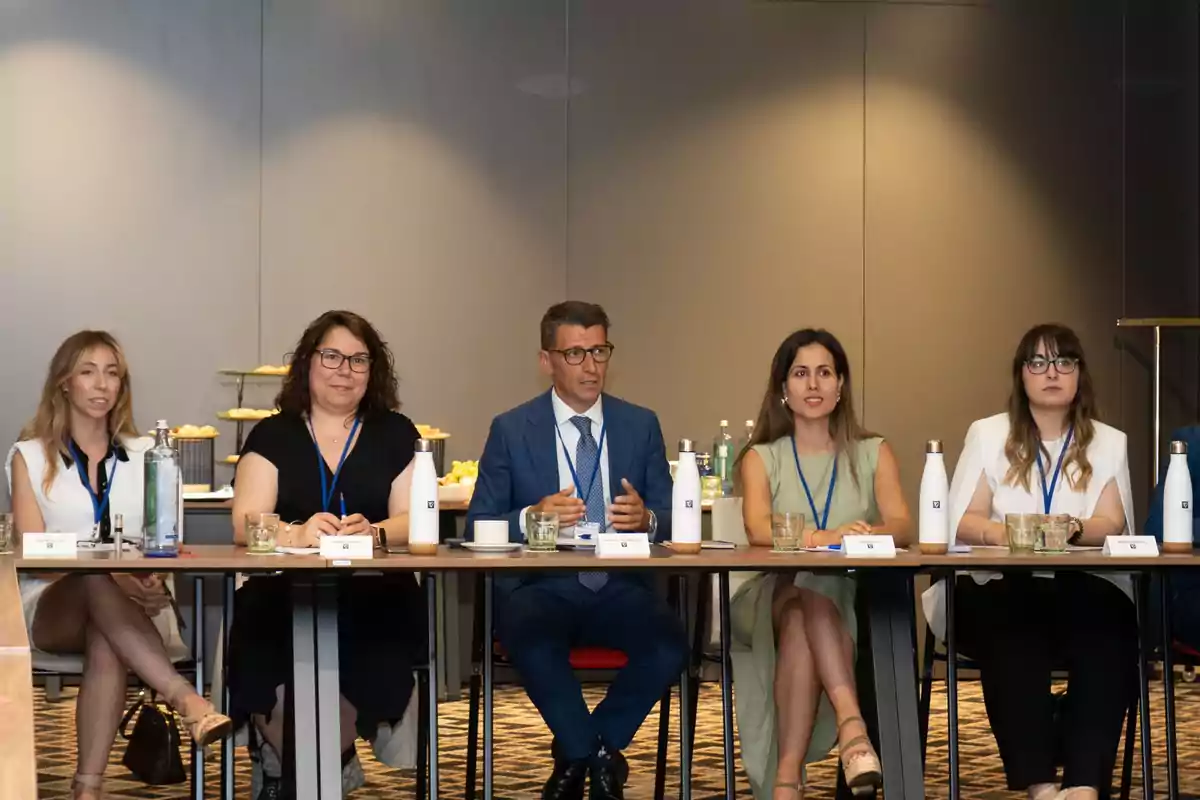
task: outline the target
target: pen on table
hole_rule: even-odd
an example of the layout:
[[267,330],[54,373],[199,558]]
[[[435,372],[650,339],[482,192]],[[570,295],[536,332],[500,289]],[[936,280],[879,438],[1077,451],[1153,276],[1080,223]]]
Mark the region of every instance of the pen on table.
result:
[[828,549],[832,551],[840,550],[842,545],[838,544],[830,544],[829,546],[828,544]]

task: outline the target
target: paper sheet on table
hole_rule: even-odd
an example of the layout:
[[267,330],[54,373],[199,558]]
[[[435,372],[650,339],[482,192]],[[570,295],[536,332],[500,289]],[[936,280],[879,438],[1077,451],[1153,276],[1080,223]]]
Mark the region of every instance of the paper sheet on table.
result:
[[319,547],[291,547],[277,546],[275,550],[276,554],[301,555],[317,555],[321,552]]

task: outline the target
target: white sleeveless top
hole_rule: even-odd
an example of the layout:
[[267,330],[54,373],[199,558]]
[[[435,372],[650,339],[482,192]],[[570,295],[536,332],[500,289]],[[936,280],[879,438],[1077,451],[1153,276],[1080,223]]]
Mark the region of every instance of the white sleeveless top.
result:
[[[90,494],[81,481],[75,460],[68,468],[57,453],[53,456],[60,459],[59,467],[47,493],[43,487],[47,467],[46,452],[42,442],[35,440],[18,441],[10,450],[6,460],[7,481],[11,497],[12,485],[12,458],[17,451],[22,454],[37,502],[42,515],[46,532],[76,533],[79,540],[88,540],[93,536],[94,510]],[[109,515],[123,514],[125,535],[128,540],[142,537],[144,453],[154,445],[149,437],[121,438],[121,444],[129,458],[125,462],[113,455],[101,465],[112,476],[109,503]]]

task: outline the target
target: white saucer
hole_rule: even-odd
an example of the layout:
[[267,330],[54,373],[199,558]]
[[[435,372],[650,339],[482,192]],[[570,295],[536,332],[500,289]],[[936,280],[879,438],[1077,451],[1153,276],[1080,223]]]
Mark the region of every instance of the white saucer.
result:
[[483,553],[497,553],[514,551],[523,547],[522,543],[507,542],[498,544],[489,544],[474,542],[463,542],[462,545],[465,549]]

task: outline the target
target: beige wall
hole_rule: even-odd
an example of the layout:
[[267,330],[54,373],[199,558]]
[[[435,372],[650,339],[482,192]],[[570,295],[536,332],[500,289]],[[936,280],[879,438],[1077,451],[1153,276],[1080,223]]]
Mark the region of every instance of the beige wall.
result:
[[[1138,473],[1147,473],[1145,335],[1126,338],[1137,359],[1114,348],[1116,316],[1196,310],[1194,246],[1162,235],[1184,229],[1194,192],[1162,212],[1161,183],[1129,181],[1121,162],[1144,157],[1164,180],[1177,165],[1157,147],[1161,131],[1132,124],[1122,105],[1154,112],[1159,96],[1122,88],[1122,22],[1116,3],[1073,2],[1025,12],[954,4],[597,0],[355,0],[219,0],[167,5],[98,0],[12,0],[0,8],[0,441],[9,441],[31,411],[47,358],[63,335],[84,325],[111,327],[125,340],[136,372],[139,419],[205,422],[234,401],[215,369],[280,361],[309,319],[333,305],[355,308],[377,323],[395,351],[408,413],[452,431],[451,457],[475,457],[491,416],[537,392],[536,323],[546,305],[568,296],[605,303],[616,326],[612,390],[659,411],[667,437],[711,438],[718,420],[754,417],[774,347],[797,326],[825,326],[840,335],[851,356],[866,424],[894,440],[909,490],[916,488],[923,439],[942,436],[954,454],[970,420],[1002,408],[1012,347],[1027,325],[1055,317],[1083,335],[1110,420],[1132,433]],[[1169,358],[1180,387],[1172,419],[1194,414],[1196,347],[1180,344]],[[250,403],[270,402],[270,383],[251,391]]]
[[572,6],[572,74],[590,88],[571,108],[569,292],[605,302],[618,327],[615,389],[659,409],[669,442],[685,435],[710,440],[721,417],[735,423],[756,415],[773,350],[787,333],[802,326],[824,326],[840,336],[850,355],[864,422],[894,442],[910,496],[916,491],[926,438],[943,438],[955,458],[969,421],[1004,409],[1013,348],[1025,328],[1052,319],[1075,326],[1085,342],[1107,418],[1145,440],[1143,419],[1122,416],[1114,322],[1123,309],[1120,16],[1090,8],[1090,26],[1079,26],[1081,8],[1017,13],[994,8],[892,4],[727,4],[717,0],[658,3],[651,9],[591,0]]

